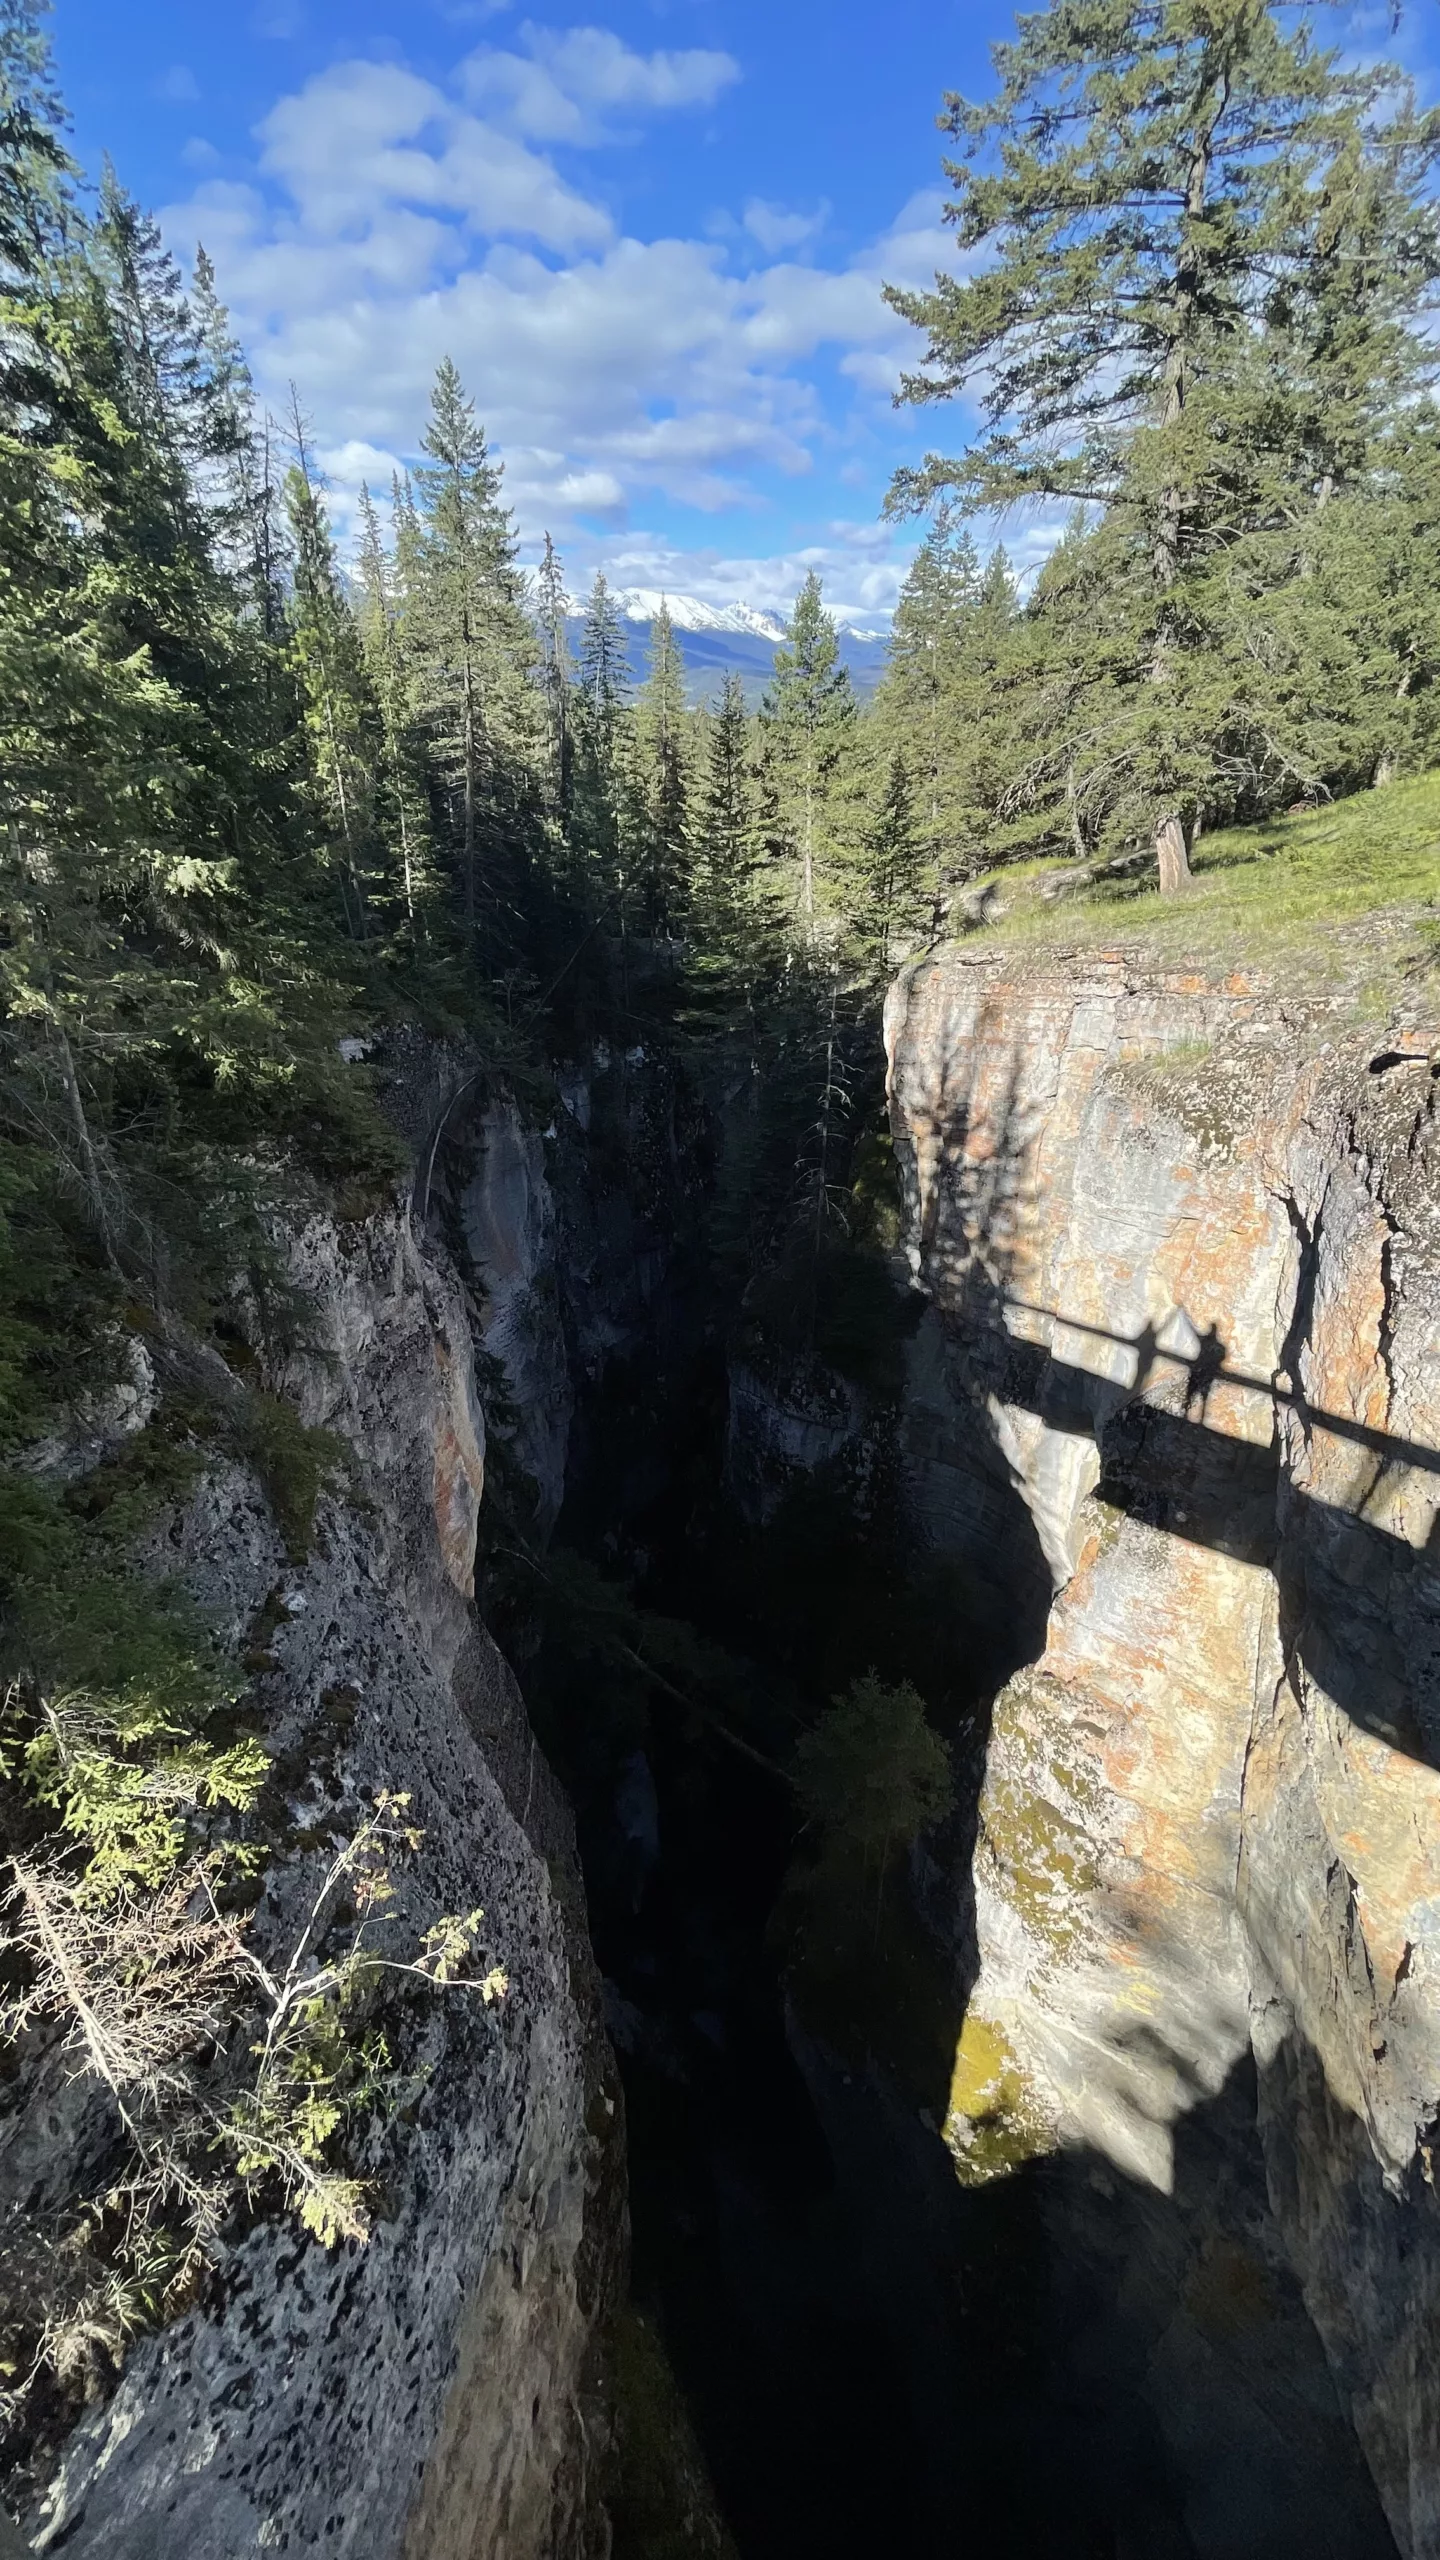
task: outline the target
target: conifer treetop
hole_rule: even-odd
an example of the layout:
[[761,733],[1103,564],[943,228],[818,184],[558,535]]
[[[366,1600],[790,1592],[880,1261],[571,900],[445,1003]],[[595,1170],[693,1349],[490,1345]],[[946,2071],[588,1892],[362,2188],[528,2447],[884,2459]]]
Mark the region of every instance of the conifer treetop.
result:
[[1342,251],[1367,149],[1380,127],[1408,218],[1393,226],[1387,250],[1413,300],[1437,273],[1436,217],[1416,196],[1440,149],[1440,116],[1418,114],[1406,79],[1393,65],[1349,66],[1314,42],[1308,21],[1266,0],[1057,0],[1021,20],[1016,40],[994,47],[997,93],[979,105],[951,93],[940,122],[960,148],[945,165],[956,194],[946,208],[961,266],[925,293],[886,287],[887,300],[928,336],[924,368],[905,375],[901,401],[926,404],[967,391],[978,401],[984,432],[961,461],[932,456],[892,485],[891,512],[927,505],[944,488],[975,509],[1057,497],[1112,503],[1137,426],[1175,422],[1193,379],[1277,298],[1306,291],[1327,259]]

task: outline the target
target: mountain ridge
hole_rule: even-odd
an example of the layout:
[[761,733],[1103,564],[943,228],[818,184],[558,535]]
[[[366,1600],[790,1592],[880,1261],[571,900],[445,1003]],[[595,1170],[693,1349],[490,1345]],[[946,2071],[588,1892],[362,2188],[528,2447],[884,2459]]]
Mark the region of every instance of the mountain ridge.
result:
[[[684,667],[687,694],[693,706],[709,698],[729,673],[741,677],[748,708],[754,708],[772,675],[774,652],[786,637],[786,624],[780,615],[742,603],[716,606],[696,597],[650,588],[612,589],[612,601],[622,625],[627,671],[633,683],[644,682],[651,637],[662,602],[667,606]],[[861,697],[872,694],[885,669],[889,628],[869,627],[837,614],[835,620],[841,656]],[[566,594],[566,635],[573,654],[578,656],[583,633],[584,599]]]

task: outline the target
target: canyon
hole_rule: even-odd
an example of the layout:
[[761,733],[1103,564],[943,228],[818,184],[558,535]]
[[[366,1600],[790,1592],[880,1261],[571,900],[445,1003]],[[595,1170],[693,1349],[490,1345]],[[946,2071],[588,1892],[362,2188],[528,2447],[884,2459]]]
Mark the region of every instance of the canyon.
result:
[[[303,1911],[321,1841],[383,1787],[406,1792],[423,1839],[403,1889],[418,1914],[479,1904],[511,1989],[498,2011],[436,2000],[406,2061],[417,2091],[370,2243],[333,2250],[262,2221],[235,2248],[213,2297],[133,2347],[115,2396],[83,2419],[28,2518],[36,2548],[132,2560],[307,2548],[367,2560],[571,2560],[656,2551],[606,2511],[615,2333],[633,2241],[634,2290],[664,2329],[696,2430],[689,2548],[746,2553],[922,2546],[958,2509],[1019,2551],[1429,2560],[1440,2551],[1433,2136],[1440,2111],[1440,1839],[1437,1822],[1440,1217],[1434,1127],[1440,1029],[1416,1002],[1366,1022],[1350,997],[1119,949],[1031,950],[975,935],[902,971],[884,1022],[901,1226],[885,1272],[901,1366],[866,1379],[738,1346],[692,1252],[705,1106],[667,1059],[594,1041],[559,1064],[548,1119],[439,1044],[394,1035],[377,1068],[415,1173],[396,1205],[348,1228],[317,1218],[286,1245],[310,1331],[268,1383],[354,1453],[298,1560],[244,1467],[213,1468],[164,1530],[165,1558],[249,1653],[302,1846],[269,1880],[261,1923],[278,1945]],[[850,1504],[856,1553],[890,1534],[926,1568],[905,1606],[964,1613],[936,1639],[997,1661],[997,1683],[954,1735],[958,1810],[915,1847],[903,1890],[930,1947],[948,2087],[911,2084],[872,2017],[838,2039],[788,1981],[770,1916],[797,1842],[783,1783],[681,1722],[605,1746],[505,1659],[474,1603],[489,1464],[521,1469],[538,1524],[689,1600],[682,1459],[765,1538],[809,1486]],[[35,2122],[10,2120],[9,2191],[34,2178]]]

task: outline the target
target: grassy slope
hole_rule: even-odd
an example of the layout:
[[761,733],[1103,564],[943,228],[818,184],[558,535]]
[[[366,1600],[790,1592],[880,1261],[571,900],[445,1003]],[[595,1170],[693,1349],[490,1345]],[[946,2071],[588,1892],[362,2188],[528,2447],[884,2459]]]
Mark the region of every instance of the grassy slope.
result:
[[1284,977],[1301,968],[1308,983],[1354,999],[1367,1013],[1388,1007],[1402,989],[1440,966],[1440,776],[1439,772],[1360,794],[1327,808],[1206,836],[1196,849],[1194,885],[1180,898],[1161,901],[1153,882],[1102,881],[1069,896],[1044,895],[1062,875],[1053,864],[1033,864],[990,875],[1004,909],[969,942],[1070,950],[1114,944],[1164,961],[1233,967],[1250,962]]

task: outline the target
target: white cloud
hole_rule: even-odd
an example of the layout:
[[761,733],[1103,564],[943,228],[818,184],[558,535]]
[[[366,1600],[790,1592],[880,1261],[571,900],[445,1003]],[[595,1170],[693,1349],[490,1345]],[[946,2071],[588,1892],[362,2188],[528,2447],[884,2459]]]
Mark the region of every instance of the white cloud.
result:
[[323,236],[382,226],[397,208],[421,207],[459,216],[484,236],[522,235],[561,251],[606,238],[611,227],[607,214],[565,184],[549,162],[454,106],[441,90],[399,66],[350,61],[318,75],[300,92],[280,102],[260,127],[263,169],[289,192],[302,227]]
[[[694,52],[639,55],[600,29],[551,36],[522,29],[523,53],[471,55],[447,84],[393,63],[338,62],[277,102],[258,130],[258,161],[249,179],[208,178],[164,222],[182,255],[203,238],[248,347],[260,389],[278,411],[297,382],[346,526],[362,479],[383,492],[398,457],[416,450],[437,362],[453,355],[505,464],[507,493],[530,540],[548,523],[592,562],[625,540],[623,520],[656,496],[708,511],[773,509],[773,492],[811,472],[818,453],[835,464],[849,417],[879,452],[888,392],[914,337],[881,300],[881,280],[924,281],[948,249],[937,198],[917,198],[881,238],[843,268],[802,264],[794,255],[825,217],[752,200],[744,215],[751,249],[733,263],[723,241],[621,236],[608,208],[563,176],[539,144],[566,112],[592,141],[606,116],[705,103],[736,75],[728,56]],[[786,550],[773,572],[705,552],[678,578],[650,551],[625,570],[625,584],[678,586],[718,601],[782,601],[800,554]],[[847,610],[874,613],[892,601],[908,545],[831,527],[813,561],[843,575]]]
[[555,494],[568,507],[587,513],[613,512],[622,507],[625,501],[625,492],[621,481],[612,472],[593,470],[566,473],[556,484]]
[[746,201],[742,217],[744,228],[768,256],[805,245],[822,231],[831,209],[827,199],[811,215],[788,209],[756,197]]
[[186,65],[174,64],[154,83],[154,93],[158,99],[171,104],[193,104],[200,98],[200,88],[194,72]]
[[527,24],[519,31],[525,53],[483,47],[462,69],[463,86],[470,103],[531,141],[584,145],[609,138],[615,112],[630,116],[709,105],[740,77],[739,65],[727,53],[699,49],[638,55],[611,31],[587,26],[556,33]]

